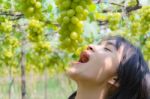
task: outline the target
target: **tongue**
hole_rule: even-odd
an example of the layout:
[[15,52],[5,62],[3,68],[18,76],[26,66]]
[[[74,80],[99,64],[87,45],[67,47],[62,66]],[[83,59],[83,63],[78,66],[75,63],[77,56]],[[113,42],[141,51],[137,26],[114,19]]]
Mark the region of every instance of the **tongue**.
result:
[[80,56],[79,62],[84,63],[88,62],[89,58],[89,56],[86,52],[82,52]]

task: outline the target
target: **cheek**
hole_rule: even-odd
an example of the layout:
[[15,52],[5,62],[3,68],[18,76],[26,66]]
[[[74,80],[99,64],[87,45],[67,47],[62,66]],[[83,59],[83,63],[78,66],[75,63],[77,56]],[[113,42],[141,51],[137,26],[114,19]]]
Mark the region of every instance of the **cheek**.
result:
[[98,61],[99,63],[99,69],[97,68],[98,69],[97,73],[96,78],[99,82],[101,82],[105,81],[116,73],[117,67],[117,63],[115,59],[109,56],[109,57],[104,56],[102,57],[104,58],[100,57],[102,59]]

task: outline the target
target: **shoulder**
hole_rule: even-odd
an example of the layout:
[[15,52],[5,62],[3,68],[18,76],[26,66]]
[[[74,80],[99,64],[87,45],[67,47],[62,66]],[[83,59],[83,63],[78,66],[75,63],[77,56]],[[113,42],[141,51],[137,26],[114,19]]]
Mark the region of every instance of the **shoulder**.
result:
[[73,92],[68,98],[69,99],[75,99],[75,97],[77,93],[77,91]]

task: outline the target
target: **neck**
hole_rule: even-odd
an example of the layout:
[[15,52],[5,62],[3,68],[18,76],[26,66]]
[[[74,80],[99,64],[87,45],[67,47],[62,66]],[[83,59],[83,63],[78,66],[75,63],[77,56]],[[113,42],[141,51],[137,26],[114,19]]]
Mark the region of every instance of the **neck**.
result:
[[107,89],[108,89],[106,85],[107,84],[98,85],[94,85],[94,86],[89,84],[83,83],[78,83],[78,85],[77,94],[75,99],[107,99],[107,95],[108,91]]

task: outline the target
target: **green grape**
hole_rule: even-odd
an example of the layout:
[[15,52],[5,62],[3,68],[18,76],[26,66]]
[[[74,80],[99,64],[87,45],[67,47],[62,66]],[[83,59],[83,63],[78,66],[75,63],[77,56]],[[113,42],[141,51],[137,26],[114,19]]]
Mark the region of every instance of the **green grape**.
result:
[[83,11],[83,7],[81,6],[77,6],[75,10],[76,10],[77,13],[82,13]]
[[34,12],[34,8],[32,7],[30,7],[27,9],[28,13],[33,13]]
[[78,57],[82,51],[86,50],[88,46],[86,45],[83,46],[78,48],[75,53]]
[[68,16],[65,16],[63,19],[64,24],[65,23],[69,23],[69,19],[70,20]]
[[40,2],[36,2],[35,5],[36,8],[41,8],[41,3]]
[[72,1],[71,8],[75,10],[75,9],[78,4],[79,3],[73,2]]
[[72,32],[70,35],[70,38],[74,40],[76,40],[78,38],[78,34],[76,32]]
[[35,4],[36,2],[36,0],[30,0],[31,4]]
[[61,16],[60,16],[57,18],[57,22],[61,24],[63,21]]
[[84,18],[83,14],[79,13],[81,14],[78,13],[76,16],[78,19],[83,20]]
[[62,17],[67,16],[67,11],[62,11],[64,12],[61,12],[60,16]]
[[83,10],[83,15],[86,16],[88,15],[88,10],[86,9]]
[[79,21],[80,20],[76,17],[74,15],[71,19],[71,21],[73,24],[77,24]]
[[64,0],[64,2],[62,4],[63,8],[65,9],[69,8],[71,3],[70,0]]
[[75,11],[72,9],[71,9],[67,11],[67,15],[70,17],[74,16],[75,15]]
[[82,0],[80,3],[80,5],[84,8],[88,8],[87,4],[88,5],[90,6],[91,5],[87,3],[89,2]]

